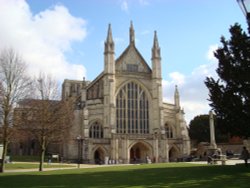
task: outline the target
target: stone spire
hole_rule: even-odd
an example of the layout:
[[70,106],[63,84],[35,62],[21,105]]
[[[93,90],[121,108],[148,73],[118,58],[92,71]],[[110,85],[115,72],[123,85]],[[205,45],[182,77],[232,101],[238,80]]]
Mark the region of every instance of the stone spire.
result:
[[133,44],[134,46],[135,42],[135,33],[132,21],[131,20],[130,27],[130,45]]
[[114,56],[115,52],[115,48],[114,50],[115,46],[113,40],[111,26],[111,24],[109,24],[108,29],[107,37],[105,42],[104,57],[104,67],[105,65],[104,69],[105,73],[114,74],[115,72],[115,58]]
[[175,91],[174,98],[175,104],[177,108],[180,108],[180,98],[177,84],[175,87]]
[[157,33],[155,30],[154,34],[154,38],[152,52],[152,58],[159,58],[160,60],[161,56],[160,53],[160,49],[158,41]]
[[160,125],[160,129],[164,130],[165,129],[164,124],[165,124],[164,119],[164,114],[163,109],[164,109],[163,105],[162,96],[162,86],[161,67],[161,58],[157,57],[159,56],[154,54],[158,54],[159,46],[156,34],[156,32],[155,31],[153,44],[152,51],[152,55],[151,59],[152,63],[152,91],[153,89],[152,96],[152,107],[153,117],[155,117],[152,124],[153,124],[153,129]]
[[114,53],[114,44],[112,35],[111,24],[109,24],[108,28],[108,32],[106,41],[105,42],[105,53],[109,53],[110,52]]

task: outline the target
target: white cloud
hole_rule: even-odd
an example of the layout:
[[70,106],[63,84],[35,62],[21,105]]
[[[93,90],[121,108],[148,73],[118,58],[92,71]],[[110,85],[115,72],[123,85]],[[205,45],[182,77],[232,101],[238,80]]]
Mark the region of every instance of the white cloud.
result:
[[123,0],[121,3],[121,9],[127,13],[128,13],[129,10],[128,3],[126,0]]
[[[189,75],[184,75],[180,73],[176,72],[170,73],[170,81],[165,80],[164,79],[162,83],[163,87],[163,96],[165,101],[170,103],[174,103],[174,90],[176,84],[179,90],[181,107],[184,108],[185,116],[188,124],[195,116],[202,114],[207,114],[210,109],[209,105],[208,96],[208,90],[204,83],[206,77],[210,77],[217,78],[215,71],[217,67],[217,61],[214,59],[208,59],[211,61],[206,64],[200,66],[193,70],[193,72]],[[209,48],[209,52],[212,50]]]
[[210,44],[209,49],[206,56],[208,57],[206,58],[210,61],[216,61],[217,60],[214,55],[214,53],[218,48],[218,44],[213,44],[215,45],[211,45]]
[[86,73],[84,66],[68,62],[64,53],[71,50],[72,43],[76,41],[82,41],[86,36],[86,23],[83,19],[72,16],[69,12],[67,8],[62,5],[56,5],[37,14],[33,14],[29,6],[25,0],[0,0],[0,45],[0,49],[8,47],[14,48],[23,58],[29,64],[29,70],[32,75],[38,75],[41,71],[51,75],[60,81],[66,78],[73,79],[81,79]]
[[172,72],[174,73],[170,73],[170,78],[172,79],[172,83],[175,83],[175,85],[183,85],[184,84],[186,79],[185,80],[185,75],[182,74],[178,72]]

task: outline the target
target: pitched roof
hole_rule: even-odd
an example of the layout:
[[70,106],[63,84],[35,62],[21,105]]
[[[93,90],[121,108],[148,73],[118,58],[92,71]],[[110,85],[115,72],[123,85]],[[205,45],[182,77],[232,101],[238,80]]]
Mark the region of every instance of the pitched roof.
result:
[[[144,68],[144,71],[138,71],[140,72],[144,72],[151,73],[152,71],[148,64],[147,63],[144,59],[143,57],[133,43],[130,43],[130,44],[124,51],[116,60],[116,70],[121,70],[121,69],[120,65],[124,63],[125,60],[130,60],[130,62],[125,62],[125,63],[132,64],[136,64]],[[131,62],[133,61],[139,61],[137,62]]]

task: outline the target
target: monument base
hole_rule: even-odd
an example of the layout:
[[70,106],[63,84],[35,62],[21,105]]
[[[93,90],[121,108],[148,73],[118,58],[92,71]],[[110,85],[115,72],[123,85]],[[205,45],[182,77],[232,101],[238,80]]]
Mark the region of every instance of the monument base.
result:
[[221,149],[216,147],[217,148],[211,147],[209,147],[206,152],[207,152],[207,157],[217,158],[221,158],[220,157],[222,154]]

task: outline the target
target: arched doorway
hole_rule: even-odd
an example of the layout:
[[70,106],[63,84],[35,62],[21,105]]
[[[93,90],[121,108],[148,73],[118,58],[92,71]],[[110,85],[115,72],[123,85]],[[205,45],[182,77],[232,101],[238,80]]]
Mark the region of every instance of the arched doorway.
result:
[[176,147],[172,147],[169,152],[169,161],[172,162],[176,162],[178,157],[179,152],[178,151]]
[[94,155],[94,160],[95,164],[103,164],[104,162],[104,153],[102,149],[101,148],[97,148],[99,149],[95,150]]
[[150,147],[145,144],[141,142],[139,142],[135,144],[130,148],[130,163],[144,163],[146,162],[146,158],[151,158],[152,160],[152,149],[150,149]]

